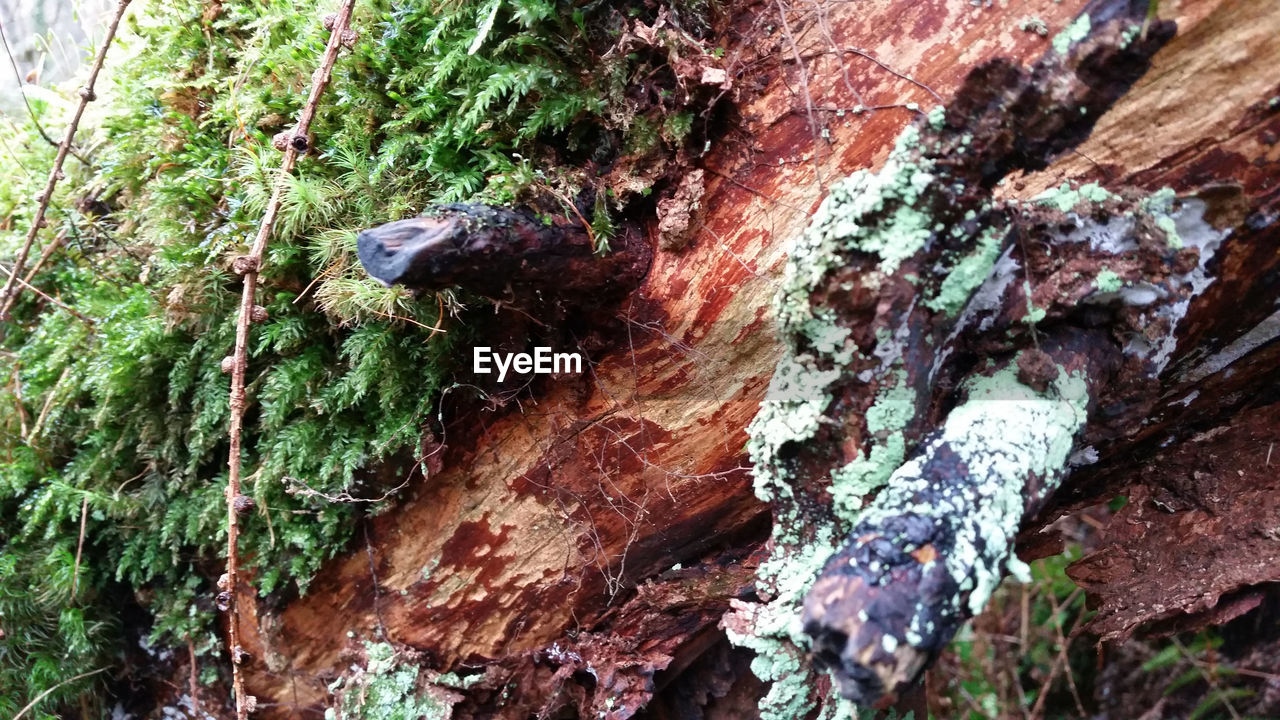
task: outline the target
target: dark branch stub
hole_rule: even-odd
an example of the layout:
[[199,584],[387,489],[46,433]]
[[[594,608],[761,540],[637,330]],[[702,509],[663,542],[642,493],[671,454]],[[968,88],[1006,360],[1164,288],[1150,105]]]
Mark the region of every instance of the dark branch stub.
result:
[[418,292],[459,287],[496,299],[531,301],[551,299],[584,299],[623,294],[635,288],[648,268],[649,252],[643,240],[630,232],[613,244],[617,249],[602,256],[596,254],[590,237],[579,223],[544,223],[528,211],[471,204],[450,204],[434,208],[425,215],[384,224],[361,232],[357,241],[360,262],[371,276],[387,285],[400,284]]

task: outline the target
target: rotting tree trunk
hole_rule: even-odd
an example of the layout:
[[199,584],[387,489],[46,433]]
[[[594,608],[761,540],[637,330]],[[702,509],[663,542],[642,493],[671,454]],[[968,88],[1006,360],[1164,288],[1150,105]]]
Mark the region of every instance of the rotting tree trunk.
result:
[[[1085,6],[1081,0],[975,8],[967,2],[869,1],[786,6],[786,26],[777,22],[778,4],[746,7],[724,34],[725,64],[736,93],[736,119],[701,162],[707,179],[700,230],[687,251],[658,251],[640,288],[618,306],[619,326],[581,381],[555,381],[535,396],[492,409],[447,393],[439,465],[395,511],[369,521],[366,546],[330,563],[302,597],[258,609],[245,623],[249,686],[269,717],[296,717],[330,703],[327,685],[363,656],[363,640],[416,649],[421,667],[483,677],[447,698],[459,716],[555,716],[561,708],[622,719],[652,700],[652,713],[685,718],[691,706],[712,715],[766,690],[724,644],[718,625],[732,600],[754,599],[756,567],[769,534],[770,507],[754,497],[745,434],[781,357],[770,310],[789,243],[802,233],[828,184],[858,169],[878,167],[914,110],[898,106],[857,114],[846,110],[952,98],[971,69],[996,56],[1026,65],[1046,51],[1049,41],[1018,26],[1035,14],[1056,34]],[[1277,454],[1277,299],[1280,295],[1275,219],[1280,210],[1280,102],[1274,68],[1280,66],[1280,5],[1239,0],[1188,0],[1161,12],[1180,28],[1141,80],[1105,114],[1077,151],[1003,189],[1023,199],[1067,180],[1152,191],[1168,185],[1181,194],[1216,194],[1213,225],[1232,228],[1208,269],[1213,282],[1190,302],[1165,371],[1142,392],[1146,406],[1109,408],[1084,433],[1098,461],[1077,470],[1022,535],[1030,549],[1053,552],[1038,531],[1065,510],[1127,493],[1132,500],[1107,528],[1105,547],[1071,570],[1100,607],[1096,628],[1109,638],[1227,619],[1257,606],[1258,585],[1279,580]],[[805,64],[805,87],[788,36]]]

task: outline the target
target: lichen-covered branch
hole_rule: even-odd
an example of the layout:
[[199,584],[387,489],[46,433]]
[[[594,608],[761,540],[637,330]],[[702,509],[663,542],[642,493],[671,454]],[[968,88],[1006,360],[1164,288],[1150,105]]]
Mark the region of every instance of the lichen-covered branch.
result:
[[[997,199],[994,188],[1011,170],[1037,169],[1087,137],[1097,119],[1148,68],[1150,58],[1173,34],[1172,23],[1153,23],[1142,33],[1146,5],[1097,1],[1052,43],[1054,48],[1029,71],[998,59],[974,70],[952,103],[905,130],[880,173],[860,172],[834,184],[807,231],[793,246],[775,309],[788,350],[750,431],[758,495],[774,504],[775,562],[761,568],[763,606],[744,603],[725,624],[740,642],[791,666],[812,640],[819,666],[829,666],[844,697],[871,704],[911,683],[962,622],[982,607],[1007,565],[1018,525],[1060,483],[1092,398],[1108,383],[1152,376],[1162,367],[1160,348],[1220,236],[1205,230],[1193,250],[1179,242],[1177,223],[1206,226],[1194,207],[1178,208],[1171,194],[1146,199],[1093,186],[1065,188],[1028,203]],[[803,711],[812,692],[801,679],[792,703],[785,711]],[[806,593],[804,626],[795,620],[797,599]],[[805,570],[782,559],[807,558]],[[833,537],[851,537],[837,553]],[[865,497],[888,484],[865,509]],[[775,690],[789,679],[774,672]]]
[[[818,662],[831,668],[843,696],[869,703],[910,683],[954,634],[963,620],[982,610],[1006,568],[1024,577],[1027,571],[1009,552],[1022,518],[1054,490],[1065,475],[1074,440],[1086,421],[1091,387],[1110,374],[1109,357],[1060,348],[1049,354],[1056,366],[1065,368],[1040,392],[1019,379],[1017,364],[1010,364],[989,376],[977,376],[966,384],[966,398],[922,444],[916,456],[896,470],[884,489],[862,513],[847,545],[830,559],[805,601],[804,623]],[[1081,336],[1076,344],[1085,348],[1107,348],[1095,337]]]

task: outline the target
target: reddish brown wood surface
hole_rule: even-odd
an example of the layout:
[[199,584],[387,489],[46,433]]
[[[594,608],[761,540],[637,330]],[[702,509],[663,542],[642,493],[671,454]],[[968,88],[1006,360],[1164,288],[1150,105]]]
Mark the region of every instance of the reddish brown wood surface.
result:
[[[1057,33],[1084,5],[1083,0],[1043,1],[974,7],[966,0],[869,0],[792,7],[786,15],[807,70],[807,90],[778,25],[776,4],[743,8],[723,39],[735,97],[735,120],[702,161],[706,174],[703,227],[687,250],[657,252],[645,284],[618,309],[624,327],[582,381],[565,381],[493,411],[477,410],[455,390],[443,400],[448,423],[442,469],[416,486],[402,506],[370,523],[367,543],[328,564],[303,597],[272,609],[259,602],[256,622],[247,623],[250,690],[279,718],[324,705],[326,681],[343,668],[342,651],[359,641],[384,638],[422,650],[425,665],[440,671],[492,661],[523,678],[513,712],[540,709],[536,679],[554,677],[554,664],[540,659],[553,642],[606,656],[624,689],[666,667],[679,668],[702,648],[720,610],[750,586],[751,553],[767,535],[767,508],[754,497],[742,446],[778,356],[769,307],[787,241],[801,231],[822,195],[821,183],[879,162],[914,111],[901,106],[860,114],[834,112],[860,104],[872,106],[936,103],[924,86],[948,99],[971,68],[997,55],[1025,62],[1043,53],[1049,41],[1018,26],[1035,15]],[[1278,84],[1280,7],[1238,0],[1162,2],[1161,15],[1178,20],[1182,34],[1156,58],[1152,72],[1104,118],[1080,152],[1021,182],[1020,195],[1075,177],[1185,190],[1230,178],[1242,183],[1251,209],[1274,198],[1280,115],[1267,106]],[[1229,244],[1224,278],[1194,304],[1184,347],[1225,345],[1265,316],[1262,298],[1275,297],[1273,285],[1257,289],[1252,274],[1277,262],[1274,236]],[[1104,460],[1085,477],[1075,502],[1106,497],[1125,465]],[[1240,297],[1256,301],[1222,323],[1221,310]]]

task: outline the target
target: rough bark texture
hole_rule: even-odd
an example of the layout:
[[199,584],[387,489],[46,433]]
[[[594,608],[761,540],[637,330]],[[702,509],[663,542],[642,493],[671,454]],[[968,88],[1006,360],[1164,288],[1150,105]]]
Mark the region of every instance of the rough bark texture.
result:
[[[1018,26],[1035,13],[1056,33],[1085,5],[1079,0],[975,8],[965,1],[870,0],[791,8],[788,28],[806,65],[807,88],[776,20],[778,5],[744,6],[723,36],[734,92],[734,120],[700,163],[707,175],[701,225],[688,249],[656,252],[641,287],[617,306],[618,323],[580,381],[562,380],[498,409],[467,399],[463,389],[445,395],[439,469],[420,482],[397,510],[369,521],[366,544],[331,562],[301,598],[242,602],[249,688],[271,718],[317,713],[330,701],[326,685],[364,658],[362,641],[385,640],[415,649],[421,666],[479,678],[449,699],[457,716],[554,717],[562,710],[623,719],[656,694],[654,717],[732,717],[764,689],[746,670],[744,651],[727,649],[716,626],[730,602],[754,597],[753,572],[768,534],[770,508],[754,497],[744,443],[781,353],[769,311],[788,243],[802,233],[831,179],[880,164],[914,110],[898,106],[855,115],[856,105],[933,104],[926,86],[947,100],[972,68],[999,56],[1024,65],[1044,52],[1049,41]],[[1251,588],[1280,579],[1280,506],[1264,500],[1275,438],[1277,345],[1265,325],[1255,344],[1236,342],[1274,313],[1280,286],[1275,236],[1280,90],[1273,71],[1280,63],[1280,4],[1234,0],[1187,0],[1161,11],[1177,21],[1180,33],[1153,59],[1153,67],[1099,122],[1079,150],[1004,187],[1007,195],[1025,197],[1069,179],[1119,187],[1217,193],[1215,226],[1236,228],[1214,257],[1211,283],[1177,326],[1177,347],[1158,383],[1141,388],[1147,404],[1103,407],[1084,435],[1099,459],[1071,476],[1060,494],[1023,532],[1030,540],[1062,511],[1127,493],[1132,500],[1107,529],[1108,545],[1073,570],[1102,610],[1096,627],[1110,637],[1216,620],[1248,610]],[[656,248],[656,222],[646,230]]]

